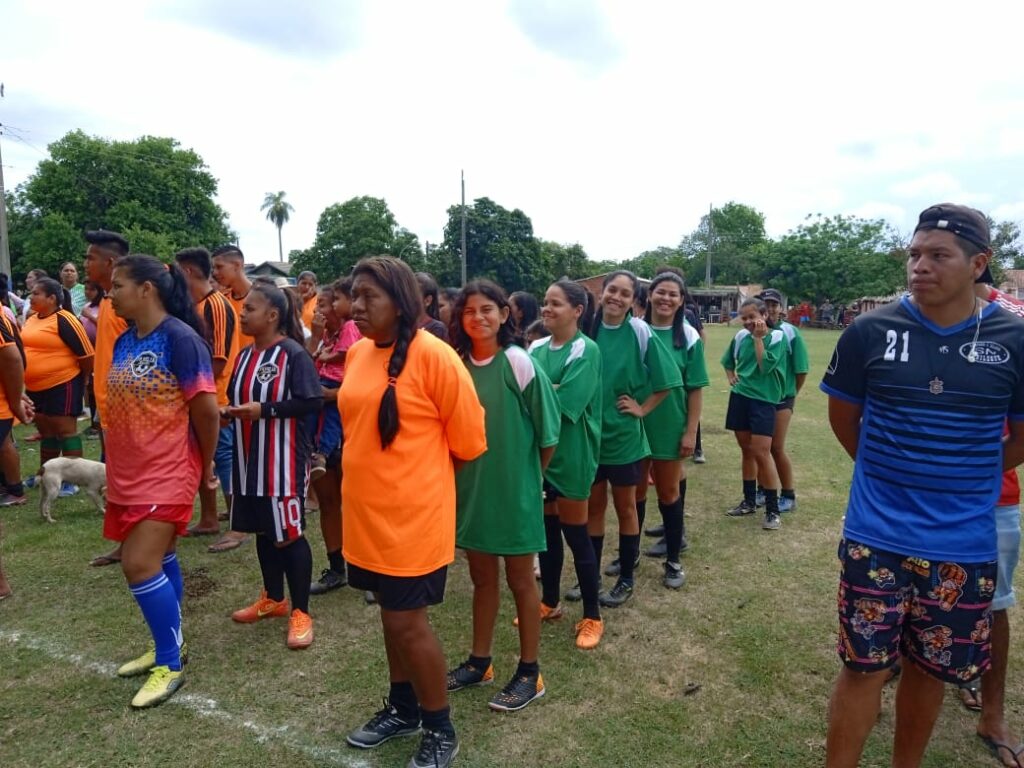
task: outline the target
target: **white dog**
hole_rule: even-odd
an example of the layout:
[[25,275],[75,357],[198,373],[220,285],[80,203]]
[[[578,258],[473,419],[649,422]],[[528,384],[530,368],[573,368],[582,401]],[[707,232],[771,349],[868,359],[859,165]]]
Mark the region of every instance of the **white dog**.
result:
[[78,485],[95,504],[102,513],[105,509],[106,477],[106,467],[103,463],[78,457],[58,457],[48,460],[40,469],[38,475],[41,494],[40,503],[41,518],[51,523],[55,522],[50,513],[50,505],[58,496],[63,482]]

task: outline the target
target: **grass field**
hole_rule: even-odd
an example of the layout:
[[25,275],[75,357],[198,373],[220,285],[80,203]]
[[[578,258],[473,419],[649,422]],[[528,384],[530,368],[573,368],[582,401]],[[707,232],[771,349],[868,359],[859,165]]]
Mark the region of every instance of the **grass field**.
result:
[[[739,451],[723,424],[728,388],[717,361],[732,331],[712,327],[707,352],[713,383],[706,396],[703,435],[708,464],[688,467],[687,531],[692,545],[683,559],[690,583],[678,594],[660,586],[660,562],[644,559],[634,599],[621,609],[605,611],[606,633],[600,649],[586,654],[573,648],[572,628],[579,604],[568,604],[568,619],[543,628],[541,659],[548,695],[516,715],[497,715],[485,706],[494,689],[473,689],[453,696],[453,716],[462,740],[459,766],[819,766],[823,763],[826,704],[839,663],[835,655],[836,549],[852,466],[826,426],[826,400],[816,386],[837,337],[829,331],[807,332],[813,370],[797,407],[789,442],[797,473],[798,508],[775,533],[761,531],[759,518],[729,519],[721,514],[740,497]],[[368,754],[345,747],[344,734],[378,708],[388,680],[377,610],[364,605],[361,594],[347,589],[312,599],[317,641],[301,654],[284,648],[285,623],[232,624],[228,613],[255,598],[261,581],[252,544],[228,554],[206,554],[209,539],[185,540],[178,546],[186,577],[185,633],[192,651],[187,685],[171,704],[140,714],[126,706],[139,683],[114,677],[115,665],[143,650],[148,634],[118,568],[88,568],[89,556],[105,551],[100,517],[81,496],[55,504],[55,526],[39,520],[37,492],[32,492],[29,505],[4,511],[3,558],[16,594],[0,604],[0,767],[50,766],[403,766],[418,742],[408,738]],[[949,694],[925,766],[995,766],[974,737],[975,719]],[[448,597],[431,615],[451,663],[463,659],[469,644],[470,588],[466,565],[460,559],[450,573]],[[517,647],[510,596],[505,595],[494,652],[497,677],[504,682],[514,669]],[[887,690],[883,715],[867,747],[863,766],[887,766],[892,726],[892,692]],[[1021,722],[1021,643],[1012,643],[1007,715],[1012,725]],[[309,517],[317,574],[325,561],[317,518]],[[39,454],[23,442],[23,475],[35,471]],[[605,561],[614,556],[614,531],[610,529]],[[572,581],[568,554],[565,587]],[[684,696],[689,683],[701,688]]]

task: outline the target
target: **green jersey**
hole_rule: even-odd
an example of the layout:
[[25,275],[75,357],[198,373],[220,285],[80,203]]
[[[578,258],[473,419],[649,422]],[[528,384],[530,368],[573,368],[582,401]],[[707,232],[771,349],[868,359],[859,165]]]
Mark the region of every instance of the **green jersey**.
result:
[[679,370],[667,348],[643,320],[631,317],[618,326],[600,325],[595,340],[601,351],[602,367],[602,434],[599,460],[600,464],[619,465],[632,463],[650,455],[650,449],[641,418],[618,411],[617,401],[620,396],[627,395],[642,403],[649,393],[679,388],[683,385]]
[[552,337],[540,339],[531,345],[530,352],[540,368],[554,385],[561,414],[561,426],[558,444],[545,473],[545,480],[568,500],[583,500],[588,499],[597,469],[601,437],[601,354],[595,342],[578,331],[572,340],[557,346]]
[[485,414],[487,452],[465,465],[456,473],[457,508],[456,525],[456,545],[464,549],[501,555],[521,555],[545,551],[546,543],[543,516],[543,488],[539,449],[557,445],[559,438],[560,410],[551,382],[523,349],[511,345],[485,361],[468,360],[467,365]]
[[787,353],[784,333],[780,330],[771,330],[763,340],[764,351],[760,368],[757,362],[754,336],[745,329],[741,329],[727,347],[721,359],[721,363],[725,369],[734,371],[739,379],[731,391],[749,398],[777,404],[783,399],[783,376],[780,370],[780,364]]
[[709,380],[705,359],[703,342],[698,332],[688,323],[684,322],[682,346],[677,348],[674,342],[672,327],[651,326],[654,336],[660,339],[679,369],[683,385],[681,389],[673,389],[657,408],[646,416],[643,421],[650,446],[652,458],[658,460],[680,459],[680,445],[687,426],[688,392],[709,386]]
[[796,376],[800,374],[807,374],[809,370],[809,360],[806,345],[798,329],[793,325],[785,321],[781,321],[775,328],[784,332],[786,343],[786,353],[780,367],[783,377],[783,399],[793,398],[797,396]]

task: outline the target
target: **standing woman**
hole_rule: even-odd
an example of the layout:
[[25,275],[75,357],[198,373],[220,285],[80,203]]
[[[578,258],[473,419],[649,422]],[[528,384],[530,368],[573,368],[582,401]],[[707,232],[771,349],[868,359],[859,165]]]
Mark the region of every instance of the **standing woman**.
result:
[[111,299],[116,315],[132,324],[115,342],[109,372],[103,426],[106,436],[108,500],[104,523],[104,537],[121,543],[121,565],[130,589],[152,633],[154,648],[118,669],[119,676],[150,675],[131,702],[135,708],[152,707],[170,698],[184,683],[182,667],[185,655],[181,626],[182,574],[176,555],[176,538],[184,533],[193,513],[193,501],[200,483],[216,489],[213,460],[220,428],[210,350],[199,333],[200,325],[185,279],[178,266],[167,266],[150,256],[131,255],[119,260],[113,272]]
[[30,298],[32,314],[27,318],[21,334],[26,356],[25,385],[36,411],[35,423],[41,435],[40,452],[40,467],[50,459],[61,455],[81,457],[82,453],[82,439],[77,433],[77,417],[82,413],[85,384],[93,368],[94,349],[82,324],[71,311],[70,296],[58,282],[50,278],[40,278],[35,281]]
[[781,330],[772,330],[769,325],[766,304],[759,298],[749,298],[740,304],[740,318],[744,328],[737,333],[724,352],[721,361],[731,387],[725,427],[734,433],[742,454],[742,477],[743,499],[737,506],[727,512],[727,516],[736,517],[754,514],[756,510],[756,485],[759,477],[765,489],[765,516],[762,528],[775,531],[780,528],[778,493],[779,480],[771,450],[776,418],[776,407],[783,398],[783,379],[779,366],[786,352],[785,337]]
[[342,460],[343,548],[352,588],[377,593],[392,686],[385,707],[347,737],[349,745],[366,749],[424,729],[422,743],[410,766],[449,766],[459,748],[448,706],[445,657],[428,621],[427,608],[443,601],[447,567],[454,559],[456,507],[454,467],[479,457],[486,450],[485,417],[468,372],[450,345],[418,328],[423,303],[416,277],[405,263],[392,257],[373,257],[359,262],[353,271],[353,319],[364,337],[347,351],[345,378],[338,396],[345,442]]
[[85,288],[78,280],[78,271],[76,266],[71,262],[66,262],[61,266],[60,273],[60,281],[62,285],[70,294],[73,314],[79,316],[87,301],[85,292]]
[[522,291],[518,291],[511,294],[509,298],[515,343],[523,347],[530,346],[526,340],[526,334],[529,327],[538,319],[539,309],[537,300],[532,294]]
[[[313,626],[308,610],[313,557],[305,536],[304,503],[308,481],[313,427],[322,405],[322,390],[313,361],[304,348],[300,298],[265,281],[255,281],[242,303],[241,331],[255,341],[240,352],[228,387],[229,405],[223,415],[234,420],[234,457],[232,465],[231,531],[256,534],[257,553],[263,580],[264,591],[256,602],[231,614],[233,621],[252,624],[264,618],[290,616],[286,645],[295,650],[307,648],[313,642]],[[283,593],[286,579],[291,599],[291,611]]]
[[605,277],[601,305],[591,325],[590,334],[601,350],[603,401],[601,443],[599,463],[590,495],[588,527],[599,565],[604,537],[608,484],[612,489],[612,499],[619,523],[619,570],[617,583],[599,599],[605,607],[619,607],[632,596],[634,585],[633,572],[639,557],[640,532],[636,502],[636,489],[641,480],[642,462],[651,454],[642,420],[667,397],[671,390],[682,386],[679,369],[669,352],[644,321],[631,315],[638,279],[629,271],[617,270]]
[[651,450],[651,459],[644,462],[637,491],[638,510],[645,505],[649,472],[653,476],[665,533],[663,539],[646,554],[666,558],[663,582],[666,587],[678,589],[686,582],[680,559],[685,533],[685,508],[686,480],[683,459],[694,454],[702,408],[702,388],[709,386],[703,343],[697,330],[685,320],[684,311],[685,282],[677,274],[665,272],[657,275],[651,283],[646,318],[655,337],[659,338],[670,352],[679,370],[683,384],[683,388],[672,390],[667,398],[643,419]]
[[577,647],[586,650],[595,648],[600,642],[604,628],[599,605],[599,575],[596,554],[587,533],[588,501],[594,476],[597,470],[601,435],[601,354],[596,344],[579,330],[591,320],[590,294],[578,284],[567,280],[551,284],[545,295],[542,312],[544,326],[551,335],[531,345],[530,353],[552,382],[559,402],[561,417],[559,442],[544,475],[544,518],[546,550],[540,553],[542,592],[540,615],[541,620],[561,619],[560,585],[564,553],[562,535],[570,547],[583,604],[583,618],[575,626]]
[[492,645],[499,604],[499,558],[504,558],[506,580],[515,598],[520,642],[520,662],[510,682],[489,702],[493,710],[518,711],[545,692],[538,665],[540,608],[533,567],[535,554],[545,549],[542,473],[557,446],[561,413],[551,382],[526,351],[514,344],[509,304],[502,289],[489,280],[475,280],[463,289],[453,311],[460,324],[454,327],[453,346],[464,359],[486,415],[487,453],[462,467],[456,478],[457,494],[456,546],[466,550],[473,587],[473,638],[470,658],[447,674],[449,692],[493,681]]

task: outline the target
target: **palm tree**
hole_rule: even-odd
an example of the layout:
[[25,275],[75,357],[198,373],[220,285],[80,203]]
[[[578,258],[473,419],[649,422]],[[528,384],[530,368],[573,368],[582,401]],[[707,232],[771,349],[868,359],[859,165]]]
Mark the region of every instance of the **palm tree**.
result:
[[264,201],[261,207],[261,211],[266,211],[266,218],[270,221],[277,227],[279,240],[279,260],[284,262],[281,234],[282,227],[289,219],[290,213],[294,210],[291,204],[284,200],[286,192],[280,191],[276,193],[266,193]]

